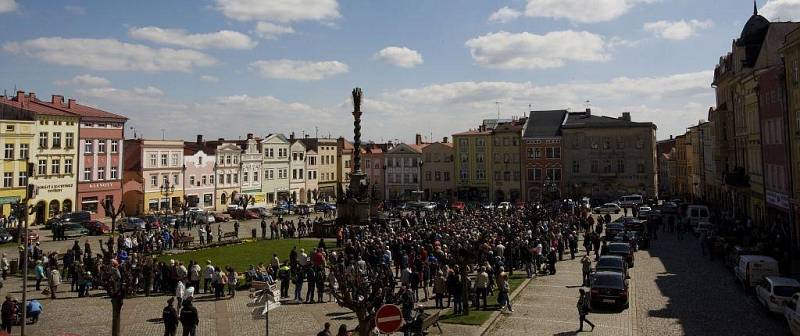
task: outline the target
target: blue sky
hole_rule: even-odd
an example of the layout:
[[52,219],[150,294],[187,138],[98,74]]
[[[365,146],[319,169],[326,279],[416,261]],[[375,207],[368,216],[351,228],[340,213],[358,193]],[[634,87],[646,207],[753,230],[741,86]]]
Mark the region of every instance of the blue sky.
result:
[[[249,132],[261,135],[273,132],[352,136],[349,91],[357,85],[365,90],[364,136],[377,142],[393,139],[411,141],[416,132],[436,139],[477,125],[481,119],[495,117],[499,101],[502,118],[524,115],[528,109],[583,108],[588,99],[595,113],[616,116],[630,110],[634,120],[656,122],[659,139],[678,134],[705,117],[714,100],[710,77],[719,57],[727,52],[753,10],[751,0],[614,0],[404,1],[268,0],[80,1],[0,0],[0,89],[35,91],[40,98],[57,93],[131,118],[128,124],[147,137],[160,137],[163,128],[170,138],[194,139],[194,134],[235,139]],[[769,19],[787,20],[800,15],[800,0],[761,0],[758,8]]]

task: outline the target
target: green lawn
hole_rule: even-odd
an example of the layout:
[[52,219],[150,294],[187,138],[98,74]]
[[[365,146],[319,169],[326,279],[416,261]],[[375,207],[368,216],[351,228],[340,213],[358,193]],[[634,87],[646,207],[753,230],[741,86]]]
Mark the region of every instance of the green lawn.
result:
[[[488,320],[493,312],[499,310],[497,303],[497,294],[499,293],[496,289],[493,295],[487,297],[487,302],[489,305],[489,310],[474,310],[470,304],[470,311],[468,315],[456,315],[451,313],[446,315],[443,315],[440,320],[444,323],[470,325],[481,325]],[[509,281],[510,289],[510,293],[513,293],[527,278],[525,274],[517,273],[510,277]]]
[[[201,265],[205,264],[206,260],[211,260],[213,265],[222,267],[231,266],[238,272],[245,272],[251,264],[256,266],[260,261],[269,266],[273,253],[277,253],[281,261],[288,259],[289,254],[293,247],[298,246],[298,251],[303,247],[309,256],[318,243],[318,239],[304,239],[299,241],[295,239],[289,240],[261,240],[255,241],[197,250],[178,254],[160,256],[159,260],[167,262],[171,259],[182,261],[187,266],[190,260],[201,263]],[[326,242],[329,249],[333,244],[330,242]]]

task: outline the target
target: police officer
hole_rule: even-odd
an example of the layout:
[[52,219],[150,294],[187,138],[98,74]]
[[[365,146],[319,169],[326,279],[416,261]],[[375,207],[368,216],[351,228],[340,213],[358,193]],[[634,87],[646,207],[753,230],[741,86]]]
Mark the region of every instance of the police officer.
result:
[[180,312],[180,321],[183,327],[182,336],[196,336],[196,328],[199,323],[199,315],[197,309],[193,306],[192,301],[192,297],[189,297],[183,304],[183,306]]
[[163,310],[162,314],[162,318],[164,322],[165,329],[164,336],[175,336],[177,331],[178,321],[178,317],[177,312],[173,305],[174,299],[175,298],[171,297],[167,300],[167,306]]

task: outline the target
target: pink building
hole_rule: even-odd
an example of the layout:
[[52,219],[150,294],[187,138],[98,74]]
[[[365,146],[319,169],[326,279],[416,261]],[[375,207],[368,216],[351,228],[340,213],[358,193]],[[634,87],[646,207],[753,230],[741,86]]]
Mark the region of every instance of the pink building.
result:
[[184,164],[185,168],[184,181],[184,194],[188,202],[190,207],[195,207],[209,211],[214,209],[214,183],[215,173],[214,168],[216,160],[216,146],[207,146],[201,135],[197,135],[197,142],[185,142],[184,147]]

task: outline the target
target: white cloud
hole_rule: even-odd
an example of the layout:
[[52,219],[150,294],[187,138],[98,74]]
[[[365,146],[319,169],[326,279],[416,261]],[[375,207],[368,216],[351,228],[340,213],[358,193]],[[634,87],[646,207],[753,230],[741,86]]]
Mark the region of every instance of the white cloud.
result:
[[265,39],[276,39],[279,35],[295,33],[294,29],[290,26],[284,26],[275,24],[268,22],[258,22],[256,26],[256,34]]
[[769,20],[782,21],[795,21],[800,20],[800,0],[771,0],[767,2],[763,6],[758,12]]
[[505,6],[490,15],[489,21],[493,22],[497,22],[504,23],[512,21],[520,17],[522,14],[521,12],[514,9],[508,8],[510,7]]
[[218,82],[219,80],[217,77],[209,75],[203,75],[199,77],[201,78],[200,79],[207,82]]
[[387,47],[381,50],[374,55],[374,58],[401,67],[408,68],[412,68],[423,63],[422,55],[418,51],[403,47],[390,46],[392,47]]
[[75,85],[83,87],[107,87],[111,85],[111,82],[105,78],[86,74],[76,76],[71,79],[67,80],[56,80],[54,83],[61,86],[66,85]]
[[162,90],[152,86],[148,86],[144,88],[134,88],[133,91],[137,94],[145,96],[161,96],[165,93]]
[[216,8],[222,12],[226,17],[241,21],[248,21],[259,20],[277,22],[289,22],[309,20],[316,21],[321,21],[337,19],[341,16],[338,8],[338,4],[336,0],[272,0],[268,1],[258,0],[216,0]]
[[0,14],[15,11],[17,7],[16,1],[14,0],[0,0]]
[[66,11],[74,15],[85,15],[87,11],[83,7],[75,5],[66,5],[67,6],[64,6],[65,11]]
[[350,70],[346,64],[336,61],[321,61],[319,62],[282,59],[278,60],[259,60],[250,64],[251,68],[259,72],[263,78],[288,79],[302,81],[310,81],[321,80],[339,74],[346,73]]
[[36,58],[51,64],[78,66],[96,70],[158,72],[165,71],[189,72],[195,67],[206,67],[216,64],[217,60],[210,56],[194,50],[162,48],[157,49],[142,45],[126,43],[113,39],[64,38],[58,37],[48,37],[19,42],[10,42],[3,45],[3,49],[8,52]]
[[[653,120],[659,128],[659,134],[670,134],[686,128],[687,120],[697,120],[707,114],[707,108],[687,108],[687,102],[693,102],[695,106],[708,106],[714,102],[713,95],[691,98],[707,92],[713,92],[709,85],[714,76],[712,71],[695,72],[653,77],[619,77],[597,82],[572,82],[543,85],[537,85],[530,82],[452,82],[383,92],[374,98],[382,103],[372,105],[369,109],[365,106],[365,133],[385,137],[408,137],[418,131],[418,120],[426,120],[426,128],[445,135],[475,127],[483,118],[495,118],[495,102],[502,101],[501,116],[505,117],[527,115],[528,104],[533,104],[533,110],[558,109],[582,110],[585,100],[591,100],[594,113],[616,117],[626,110],[632,112],[635,120]],[[387,124],[378,131],[370,131],[370,125],[366,125],[368,119],[370,123]],[[685,112],[686,116],[676,117],[678,112]],[[631,108],[640,105],[647,108]],[[397,125],[411,125],[406,127]]]
[[133,39],[144,40],[160,44],[171,45],[196,49],[207,49],[211,48],[224,49],[251,49],[258,44],[248,36],[238,32],[227,30],[222,30],[214,33],[194,34],[190,34],[181,29],[169,29],[151,26],[138,28],[134,27],[129,29],[129,34]]
[[563,67],[567,61],[592,62],[608,61],[611,57],[607,51],[606,44],[602,36],[583,31],[578,32],[569,30],[552,32],[540,35],[527,32],[519,33],[500,32],[492,33],[468,40],[465,44],[469,48],[473,58],[479,65],[490,68],[511,69],[541,69]]
[[557,19],[567,19],[573,22],[580,23],[590,23],[610,21],[620,16],[625,14],[638,4],[643,3],[652,3],[660,0],[528,0],[525,12],[525,15],[529,17],[547,17]]
[[685,40],[697,34],[697,30],[709,28],[713,26],[713,21],[709,20],[693,20],[687,21],[683,20],[677,21],[668,21],[662,20],[660,21],[644,23],[644,30],[652,33],[658,37],[670,40]]

